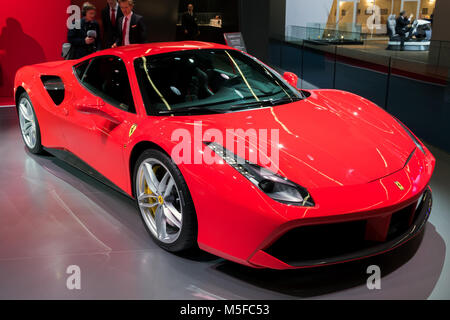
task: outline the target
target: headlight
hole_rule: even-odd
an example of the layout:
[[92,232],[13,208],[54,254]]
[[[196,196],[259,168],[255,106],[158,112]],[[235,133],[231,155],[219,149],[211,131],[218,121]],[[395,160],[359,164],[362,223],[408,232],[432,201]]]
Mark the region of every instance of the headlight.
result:
[[402,127],[405,131],[411,138],[414,142],[417,148],[424,154],[426,154],[426,153],[421,143],[412,133],[402,122],[395,118],[396,120]]
[[306,206],[311,207],[315,205],[313,200],[307,190],[303,187],[267,169],[252,163],[236,155],[219,144],[212,142],[203,142],[205,144],[224,160],[224,161],[235,169],[256,186],[270,197],[275,200],[282,203],[300,206]]

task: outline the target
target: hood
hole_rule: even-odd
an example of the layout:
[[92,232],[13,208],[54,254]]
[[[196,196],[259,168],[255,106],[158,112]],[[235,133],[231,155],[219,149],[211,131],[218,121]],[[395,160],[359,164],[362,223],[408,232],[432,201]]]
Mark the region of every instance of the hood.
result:
[[[270,166],[259,157],[257,163],[262,166],[275,168],[278,163],[279,174],[307,188],[317,188],[343,186],[367,183],[386,176],[403,168],[409,156],[415,148],[415,144],[393,117],[369,101],[353,94],[334,90],[316,90],[310,92],[311,96],[301,101],[269,108],[257,109],[217,115],[196,116],[194,121],[201,121],[203,133],[209,129],[220,130],[225,138],[227,129],[232,130],[242,129],[241,133],[236,130],[234,136],[243,136],[250,145],[255,134],[260,137],[261,130],[268,129],[269,147],[257,146],[260,152],[271,148],[278,148],[278,158],[267,154],[275,160]],[[172,117],[165,120],[193,126],[193,116],[189,117]],[[246,159],[251,160],[249,156],[251,147],[246,143]],[[270,133],[271,128],[278,131],[278,138]],[[242,132],[247,131],[248,136]]]

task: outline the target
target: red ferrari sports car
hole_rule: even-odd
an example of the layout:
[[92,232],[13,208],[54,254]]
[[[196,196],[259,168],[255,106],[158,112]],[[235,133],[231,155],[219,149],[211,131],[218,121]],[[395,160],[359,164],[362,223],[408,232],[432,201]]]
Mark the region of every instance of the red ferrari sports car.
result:
[[[15,82],[15,97],[23,140],[31,153],[49,152],[135,199],[144,223],[155,242],[164,249],[175,252],[197,246],[218,256],[255,268],[289,269],[326,265],[363,258],[391,250],[411,239],[423,230],[431,210],[432,199],[429,184],[436,161],[423,143],[403,124],[370,101],[351,93],[334,90],[297,90],[297,76],[291,73],[281,74],[245,53],[223,45],[198,42],[179,42],[128,46],[105,50],[75,61],[60,61],[27,66],[18,71]],[[237,152],[231,146],[240,141],[245,143]],[[207,153],[220,161],[202,161]],[[219,138],[227,136],[227,143]]]

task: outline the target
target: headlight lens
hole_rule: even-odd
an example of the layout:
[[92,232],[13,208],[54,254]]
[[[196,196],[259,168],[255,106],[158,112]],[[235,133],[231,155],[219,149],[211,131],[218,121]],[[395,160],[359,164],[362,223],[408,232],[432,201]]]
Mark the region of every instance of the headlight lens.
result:
[[412,133],[402,122],[397,119],[396,120],[405,131],[411,138],[414,142],[417,148],[424,154],[426,154],[426,153],[421,143]]
[[203,142],[205,144],[224,160],[224,161],[235,169],[256,186],[270,197],[275,200],[282,203],[300,206],[306,206],[311,207],[315,205],[314,201],[307,190],[303,187],[265,168],[241,158],[215,142]]

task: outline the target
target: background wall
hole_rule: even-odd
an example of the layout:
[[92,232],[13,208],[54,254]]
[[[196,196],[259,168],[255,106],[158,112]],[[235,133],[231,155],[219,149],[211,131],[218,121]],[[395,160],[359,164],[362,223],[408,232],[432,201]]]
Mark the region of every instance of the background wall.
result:
[[446,0],[437,0],[436,5],[433,24],[433,40],[442,41],[450,41],[450,22],[449,18],[450,10],[450,1]]
[[239,25],[245,41],[248,52],[267,63],[268,57],[269,37],[274,36],[285,35],[286,15],[286,0],[240,0],[239,5]]
[[331,9],[333,4],[333,0],[286,0],[286,26],[293,25],[302,26],[306,26],[306,23],[308,22],[327,23]]
[[267,60],[267,55],[269,28],[269,23],[268,23],[270,14],[269,5],[269,0],[240,0],[239,10],[240,12],[240,28],[243,35],[246,46],[249,53],[263,60]]
[[[13,95],[13,84],[15,73],[19,68],[25,65],[42,62],[50,60],[56,60],[61,58],[61,46],[65,39],[67,33],[66,22],[67,17],[66,10],[71,0],[42,0],[38,1],[30,0],[15,1],[7,0],[0,0],[0,100],[10,99]],[[52,8],[44,10],[42,8]]]
[[[450,0],[437,0],[433,22],[433,32],[431,44],[428,58],[430,64],[437,65],[450,68],[450,31],[450,22],[449,18],[450,10]],[[450,73],[449,76],[450,79]]]
[[136,3],[136,12],[144,17],[148,30],[148,42],[174,41],[175,39],[176,31],[177,15],[179,4],[178,0],[141,0]]
[[281,36],[285,34],[286,18],[286,11],[287,7],[286,0],[270,0],[270,9],[269,7],[270,13],[269,30],[270,36]]

